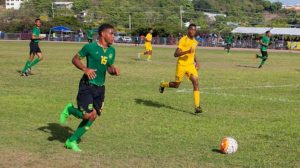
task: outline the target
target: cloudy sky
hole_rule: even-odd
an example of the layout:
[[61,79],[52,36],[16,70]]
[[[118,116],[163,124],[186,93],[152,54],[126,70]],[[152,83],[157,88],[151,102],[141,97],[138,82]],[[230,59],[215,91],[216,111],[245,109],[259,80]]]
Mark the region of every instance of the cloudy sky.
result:
[[300,6],[300,0],[269,0],[272,2],[280,1],[281,2],[285,5],[294,5],[299,4]]

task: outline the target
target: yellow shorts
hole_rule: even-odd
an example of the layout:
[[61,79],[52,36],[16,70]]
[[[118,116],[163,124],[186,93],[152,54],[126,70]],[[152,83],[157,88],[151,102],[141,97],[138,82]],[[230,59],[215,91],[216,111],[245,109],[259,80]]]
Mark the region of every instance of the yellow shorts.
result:
[[145,50],[148,51],[152,51],[152,47],[151,43],[145,43]]
[[189,80],[191,76],[197,77],[198,79],[198,72],[195,66],[196,65],[177,65],[175,77],[175,81],[177,82],[181,82],[184,78],[185,74]]

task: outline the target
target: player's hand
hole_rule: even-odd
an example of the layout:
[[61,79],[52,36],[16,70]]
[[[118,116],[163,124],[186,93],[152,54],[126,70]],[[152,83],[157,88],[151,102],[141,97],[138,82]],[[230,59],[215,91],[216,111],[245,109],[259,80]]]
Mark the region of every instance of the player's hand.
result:
[[116,67],[115,68],[115,75],[118,76],[120,75],[120,69]]
[[195,52],[195,48],[191,47],[189,51],[188,49],[189,53],[194,53]]
[[84,73],[87,75],[90,80],[95,78],[96,76],[96,71],[97,70],[93,69],[86,68],[85,70],[84,68]]
[[107,69],[109,73],[109,74],[119,76],[120,74],[120,69],[116,67],[112,66],[109,66],[111,67],[107,67],[109,68]]

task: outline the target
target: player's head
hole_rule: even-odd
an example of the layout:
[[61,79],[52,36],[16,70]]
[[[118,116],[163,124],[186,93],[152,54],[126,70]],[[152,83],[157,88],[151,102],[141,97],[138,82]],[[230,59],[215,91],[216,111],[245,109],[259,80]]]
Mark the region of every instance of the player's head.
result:
[[35,18],[35,22],[36,26],[40,27],[41,25],[41,21],[38,17],[36,20]]
[[149,31],[148,32],[152,34],[153,32],[153,28],[149,28]]
[[196,36],[197,28],[196,30],[196,25],[192,23],[192,25],[191,23],[188,27],[188,36],[191,37],[195,37]]
[[265,35],[266,33],[266,36],[271,37],[271,32],[270,31],[266,31]]
[[113,43],[114,39],[114,32],[115,34],[114,27],[112,25],[105,23],[101,25],[101,27],[100,25],[98,30],[99,36],[99,37],[104,39],[109,45]]

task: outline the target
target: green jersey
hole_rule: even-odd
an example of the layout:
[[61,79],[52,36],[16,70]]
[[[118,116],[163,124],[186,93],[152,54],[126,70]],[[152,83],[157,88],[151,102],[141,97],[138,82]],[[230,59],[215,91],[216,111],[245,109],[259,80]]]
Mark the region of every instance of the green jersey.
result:
[[89,83],[99,86],[103,86],[105,82],[105,78],[107,69],[110,66],[114,64],[115,58],[115,49],[111,46],[105,49],[98,44],[98,42],[91,42],[93,43],[86,44],[78,53],[81,59],[82,58],[86,58],[87,64],[87,68],[94,69],[96,70],[96,77],[93,79],[89,80]]
[[87,38],[89,39],[93,39],[94,31],[95,30],[88,30],[87,33]]
[[[32,31],[32,35],[35,37],[39,37],[40,35],[40,31],[39,27],[35,26]],[[37,43],[41,40],[36,39],[32,39],[33,42]]]
[[[267,46],[269,45],[270,42],[270,38],[266,36],[263,36],[262,39],[261,39],[262,43],[264,43],[265,45],[261,45],[261,49],[262,51],[267,51]],[[266,46],[265,45],[266,45]]]
[[233,36],[230,36],[230,35],[226,37],[225,42],[227,44],[232,44],[233,42]]

